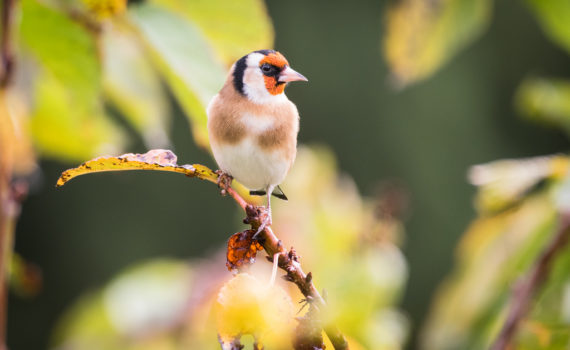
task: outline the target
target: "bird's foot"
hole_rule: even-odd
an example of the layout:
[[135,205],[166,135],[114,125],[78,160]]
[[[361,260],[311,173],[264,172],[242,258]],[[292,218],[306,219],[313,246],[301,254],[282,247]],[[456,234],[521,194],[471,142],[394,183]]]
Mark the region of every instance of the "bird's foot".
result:
[[216,170],[215,174],[218,174],[217,184],[220,189],[221,189],[221,194],[225,196],[227,192],[227,188],[231,187],[231,184],[233,180],[233,178],[230,174],[226,173],[221,170]]

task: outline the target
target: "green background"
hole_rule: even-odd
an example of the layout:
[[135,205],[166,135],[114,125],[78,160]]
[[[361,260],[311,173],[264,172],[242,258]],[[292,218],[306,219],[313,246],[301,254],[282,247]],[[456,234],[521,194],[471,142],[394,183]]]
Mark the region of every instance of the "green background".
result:
[[[380,49],[385,3],[380,1],[267,1],[276,34],[276,49],[285,54],[294,68],[309,78],[309,84],[300,83],[288,88],[287,94],[297,105],[301,114],[300,143],[328,145],[335,152],[342,171],[354,178],[363,195],[371,195],[381,180],[400,179],[411,192],[411,210],[406,221],[407,235],[404,248],[410,267],[409,281],[401,306],[412,320],[414,337],[428,309],[433,291],[452,264],[454,246],[474,214],[471,201],[474,190],[467,182],[465,174],[470,165],[497,159],[554,153],[567,148],[567,140],[560,132],[526,122],[516,115],[513,106],[514,91],[523,78],[534,75],[568,77],[570,73],[567,56],[546,39],[522,2],[496,2],[491,26],[483,37],[463,51],[430,80],[400,91],[391,87]],[[211,185],[172,174],[105,174],[77,179],[61,190],[56,190],[54,184],[61,171],[75,165],[44,161],[41,165],[43,171],[24,207],[17,230],[16,251],[42,268],[44,280],[43,292],[33,300],[10,297],[8,343],[11,349],[45,349],[57,318],[81,293],[101,286],[120,270],[134,263],[156,256],[204,257],[221,247],[229,235],[237,230],[240,217],[231,201],[216,195]],[[174,150],[179,156],[179,163],[204,163],[213,167],[214,161],[192,143],[186,120],[176,106],[172,125]],[[130,151],[144,152],[142,143],[133,130]],[[413,338],[409,347],[415,348]]]

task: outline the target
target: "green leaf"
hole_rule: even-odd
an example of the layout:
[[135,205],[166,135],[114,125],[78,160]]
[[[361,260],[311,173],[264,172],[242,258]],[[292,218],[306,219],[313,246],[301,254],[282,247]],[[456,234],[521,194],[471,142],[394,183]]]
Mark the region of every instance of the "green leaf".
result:
[[147,58],[135,35],[126,28],[115,22],[104,32],[102,41],[104,60],[103,85],[105,94],[113,104],[117,107],[127,120],[142,136],[148,148],[159,148],[168,147],[169,143],[167,131],[169,124],[169,112],[168,103],[158,75]]
[[93,108],[91,112],[87,111],[86,106],[82,105],[75,99],[67,84],[58,80],[51,74],[45,72],[37,77],[35,84],[35,105],[31,127],[32,134],[36,144],[45,155],[71,160],[80,160],[93,157],[96,153],[103,153],[116,152],[115,147],[120,144],[120,134],[105,116],[99,108]]
[[537,18],[545,34],[554,42],[570,53],[570,2],[566,0],[527,0],[527,1]]
[[154,2],[170,9],[185,16],[200,28],[218,54],[225,62],[230,63],[249,52],[254,50],[272,48],[274,31],[263,0],[196,0],[192,1],[178,0],[154,0]]
[[151,52],[155,63],[192,123],[192,129],[196,142],[203,147],[207,147],[208,143],[206,106],[223,84],[225,76],[225,70],[222,64],[217,60],[208,44],[199,29],[179,15],[149,4],[142,4],[131,8],[130,15],[132,22],[139,31]]
[[396,82],[400,85],[405,85],[416,82],[429,77],[460,50],[482,33],[489,22],[492,2],[488,0],[438,0],[434,1],[418,0],[403,0],[397,2],[388,9],[386,21],[386,30],[383,42],[384,55]]
[[515,101],[518,110],[523,115],[534,121],[552,125],[562,128],[568,134],[570,134],[570,81],[557,79],[548,79],[535,78],[525,80],[520,86],[517,91]]
[[97,57],[98,53],[94,37],[81,26],[64,15],[33,0],[22,0],[22,20],[20,30],[20,39],[25,47],[43,67],[52,73],[54,77],[72,87],[73,97],[80,99],[77,105],[90,101],[96,96],[100,88],[100,67]]
[[93,35],[64,15],[33,0],[23,0],[22,5],[22,20],[20,30],[20,38],[25,53],[30,54],[39,67],[39,71],[34,82],[35,99],[31,129],[36,144],[44,154],[73,160],[89,158],[100,152],[113,151],[119,143],[120,135],[111,122],[105,117],[100,99],[100,66],[98,60],[98,51]]

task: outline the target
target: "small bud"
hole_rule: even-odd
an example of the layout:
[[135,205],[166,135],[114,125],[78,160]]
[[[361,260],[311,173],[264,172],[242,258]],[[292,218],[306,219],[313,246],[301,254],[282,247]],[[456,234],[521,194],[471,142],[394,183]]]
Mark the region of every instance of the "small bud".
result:
[[305,280],[305,281],[308,285],[309,284],[312,282],[312,272],[310,272],[306,275]]
[[282,278],[286,281],[290,282],[294,282],[293,278],[288,275],[283,275]]

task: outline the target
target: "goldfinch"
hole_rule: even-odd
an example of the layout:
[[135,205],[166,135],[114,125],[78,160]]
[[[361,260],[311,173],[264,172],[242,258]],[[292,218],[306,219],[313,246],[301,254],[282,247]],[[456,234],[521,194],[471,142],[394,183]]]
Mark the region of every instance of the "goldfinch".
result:
[[[287,97],[284,92],[287,83],[294,81],[308,81],[305,77],[291,68],[285,57],[279,52],[272,50],[258,50],[250,53],[236,61],[231,68],[224,85],[207,107],[209,138],[214,157],[221,171],[231,176],[250,189],[250,193],[259,195],[267,194],[267,215],[259,229],[258,233],[271,223],[271,210],[270,199],[273,192],[284,179],[295,159],[296,153],[297,136],[299,129],[299,114],[297,108]],[[282,192],[274,195],[286,199]]]

